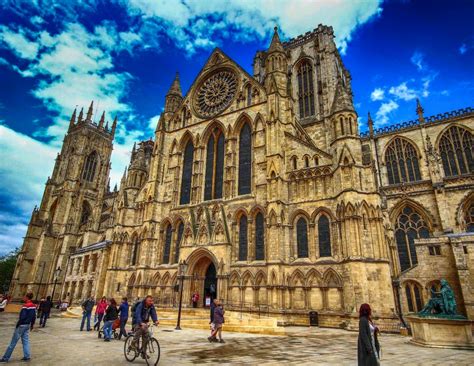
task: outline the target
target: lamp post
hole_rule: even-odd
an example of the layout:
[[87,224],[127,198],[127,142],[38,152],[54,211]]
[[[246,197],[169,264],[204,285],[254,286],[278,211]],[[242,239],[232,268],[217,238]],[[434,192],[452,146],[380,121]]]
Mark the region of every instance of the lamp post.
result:
[[180,324],[181,316],[182,304],[183,286],[184,278],[187,268],[188,265],[185,260],[184,260],[179,263],[180,283],[180,292],[179,307],[177,323],[175,330],[181,330]]
[[52,294],[52,296],[51,298],[53,302],[54,300],[55,289],[57,284],[57,280],[60,275],[62,270],[61,269],[59,266],[55,271],[54,274],[55,277],[54,282]]

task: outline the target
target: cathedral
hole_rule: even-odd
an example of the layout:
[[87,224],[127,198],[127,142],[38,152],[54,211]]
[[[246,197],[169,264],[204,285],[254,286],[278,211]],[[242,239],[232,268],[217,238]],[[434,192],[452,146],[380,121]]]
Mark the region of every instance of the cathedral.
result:
[[351,86],[351,77],[336,47],[332,27],[320,25],[315,30],[282,43],[276,28],[267,50],[255,52],[252,76],[217,47],[210,55],[187,93],[183,96],[178,73],[166,95],[164,110],[156,124],[154,139],[138,142],[131,151],[131,158],[118,187],[109,189],[110,162],[117,119],[109,126],[104,113],[96,124],[92,104],[86,113],[73,111],[62,148],[46,185],[40,206],[34,209],[19,257],[10,291],[15,299],[29,291],[76,303],[87,297],[141,297],[151,293],[159,307],[177,307],[179,283],[183,283],[183,304],[190,307],[192,294],[200,294],[199,307],[206,307],[213,298],[221,298],[228,309],[242,309],[278,317],[282,324],[308,324],[308,312],[317,311],[320,326],[352,329],[357,326],[359,305],[369,302],[382,329],[395,330],[405,324],[404,315],[420,310],[442,278],[447,279],[455,293],[459,311],[474,320],[474,108],[469,108],[427,117],[418,100],[414,120],[375,130],[369,113],[367,133],[360,133]]

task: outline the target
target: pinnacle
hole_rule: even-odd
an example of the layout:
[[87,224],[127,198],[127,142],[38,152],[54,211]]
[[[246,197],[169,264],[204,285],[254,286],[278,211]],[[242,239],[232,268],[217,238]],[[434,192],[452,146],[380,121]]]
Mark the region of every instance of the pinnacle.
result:
[[181,98],[182,94],[182,90],[181,92],[179,73],[177,72],[174,80],[167,94],[168,95],[172,94],[179,95]]
[[91,101],[91,103],[87,113],[86,120],[90,122],[92,121],[93,107],[93,103],[95,102]]
[[270,46],[268,50],[269,54],[271,52],[279,51],[280,52],[284,52],[284,50],[281,42],[279,36],[278,31],[278,27],[275,26],[274,28],[274,32]]

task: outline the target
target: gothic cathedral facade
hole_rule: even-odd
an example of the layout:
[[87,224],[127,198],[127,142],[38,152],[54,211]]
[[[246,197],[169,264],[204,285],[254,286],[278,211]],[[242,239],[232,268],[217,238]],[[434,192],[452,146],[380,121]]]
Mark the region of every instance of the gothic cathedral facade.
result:
[[222,298],[228,307],[275,314],[288,324],[307,324],[309,310],[318,311],[320,325],[350,328],[355,326],[358,307],[367,301],[386,328],[399,326],[404,314],[418,310],[442,277],[447,278],[454,288],[461,311],[474,318],[474,172],[473,147],[474,109],[470,108],[427,118],[418,102],[416,120],[375,131],[369,114],[369,132],[360,133],[352,96],[351,78],[335,45],[332,27],[320,26],[312,32],[281,43],[276,27],[268,50],[255,53],[252,76],[219,49],[214,50],[186,95],[182,95],[178,74],[166,96],[165,107],[157,123],[154,140],[142,141],[132,148],[131,159],[118,188],[111,191],[108,182],[116,119],[110,128],[102,116],[98,124],[92,121],[92,104],[86,116],[74,114],[52,174],[48,180],[40,207],[34,210],[16,268],[11,291],[16,298],[29,289],[47,295],[57,286],[55,297],[77,302],[88,296],[131,297],[154,296],[159,307],[177,306],[176,286],[182,277],[185,307],[195,292],[200,293],[203,307],[212,297]]

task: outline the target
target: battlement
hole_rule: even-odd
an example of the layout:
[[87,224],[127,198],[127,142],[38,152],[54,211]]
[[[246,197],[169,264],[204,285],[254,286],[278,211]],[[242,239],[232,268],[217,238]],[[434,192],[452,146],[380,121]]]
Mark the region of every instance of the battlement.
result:
[[85,126],[91,127],[96,129],[100,132],[113,138],[115,133],[117,122],[117,118],[116,116],[113,122],[111,128],[109,128],[109,122],[105,120],[105,110],[102,114],[100,119],[98,123],[92,120],[93,112],[93,101],[92,101],[85,118],[83,118],[83,112],[84,108],[81,108],[80,113],[76,119],[76,108],[71,117],[68,132],[71,132],[76,129],[80,127]]
[[283,42],[284,49],[297,47],[305,43],[314,38],[319,34],[324,34],[334,36],[333,26],[327,26],[320,24],[313,31],[309,31],[304,34],[300,35],[285,42]]
[[[461,117],[474,116],[474,108],[470,107],[468,107],[448,112],[438,114],[424,118],[424,121],[420,121],[419,119],[407,121],[384,127],[373,130],[373,137],[377,137],[398,132],[417,127],[421,124],[429,125],[430,124],[435,124],[444,123]],[[360,133],[360,137],[364,139],[371,137],[370,132],[369,131],[362,133]]]

